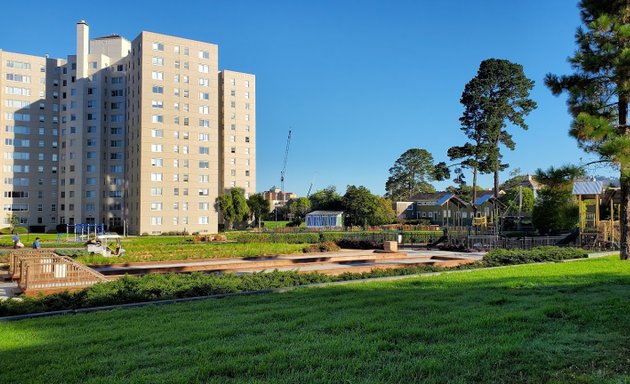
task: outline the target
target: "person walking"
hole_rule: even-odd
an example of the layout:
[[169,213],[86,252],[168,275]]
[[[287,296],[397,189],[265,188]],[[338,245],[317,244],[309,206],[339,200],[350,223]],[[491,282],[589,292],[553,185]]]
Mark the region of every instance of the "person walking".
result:
[[20,241],[19,235],[16,232],[13,236],[12,241],[13,239],[13,248],[16,249],[18,248],[18,244]]
[[36,237],[33,243],[32,248],[35,250],[39,250],[40,248],[40,238],[38,237]]

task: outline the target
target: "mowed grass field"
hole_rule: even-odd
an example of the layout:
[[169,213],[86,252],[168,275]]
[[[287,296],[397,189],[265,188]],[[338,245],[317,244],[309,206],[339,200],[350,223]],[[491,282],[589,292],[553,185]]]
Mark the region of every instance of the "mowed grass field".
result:
[[138,383],[464,383],[630,383],[630,263],[609,257],[575,262],[531,265],[454,273],[400,280],[303,289],[284,293],[110,311],[13,322],[0,323],[0,382],[83,383],[133,382]]

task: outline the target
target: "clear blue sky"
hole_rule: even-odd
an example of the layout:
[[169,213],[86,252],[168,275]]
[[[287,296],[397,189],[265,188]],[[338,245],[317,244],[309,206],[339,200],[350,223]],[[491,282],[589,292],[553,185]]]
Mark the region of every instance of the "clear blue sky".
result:
[[[592,159],[577,148],[575,140],[568,136],[569,118],[564,97],[553,97],[543,84],[544,75],[549,72],[561,74],[571,72],[566,60],[574,50],[574,32],[580,21],[576,0],[541,0],[519,1],[491,0],[467,1],[248,1],[130,1],[117,4],[68,0],[58,3],[47,1],[22,2],[13,12],[0,12],[0,48],[8,51],[64,58],[75,51],[75,22],[84,18],[89,24],[92,37],[116,33],[132,40],[142,29],[219,44],[219,68],[255,73],[257,77],[257,185],[259,191],[278,185],[288,130],[292,127],[293,132],[286,177],[286,189],[304,196],[313,180],[315,190],[334,184],[342,194],[348,184],[365,185],[375,193],[383,194],[389,168],[405,150],[415,147],[427,149],[437,161],[447,161],[446,149],[466,142],[457,122],[463,110],[459,100],[463,87],[475,74],[481,61],[491,57],[511,60],[523,65],[526,75],[537,83],[531,95],[539,106],[527,119],[529,130],[512,129],[516,143],[516,151],[506,150],[504,160],[524,172]],[[482,186],[491,187],[491,177],[481,177]]]

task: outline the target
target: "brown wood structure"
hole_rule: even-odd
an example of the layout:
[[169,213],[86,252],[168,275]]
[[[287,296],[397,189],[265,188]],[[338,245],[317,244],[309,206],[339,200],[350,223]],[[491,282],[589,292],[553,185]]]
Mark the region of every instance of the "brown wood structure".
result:
[[[573,194],[577,197],[579,209],[579,245],[583,247],[600,249],[604,248],[619,249],[620,229],[619,225],[620,209],[620,197],[619,188],[608,188],[605,192],[601,182],[592,181],[590,182],[578,182],[574,183]],[[608,214],[607,218],[602,211],[607,211]]]
[[99,282],[108,280],[105,276],[82,264],[76,262],[68,257],[60,256],[51,251],[35,250],[20,250],[9,253],[9,272],[20,288],[27,296],[39,293],[50,293],[84,288]]

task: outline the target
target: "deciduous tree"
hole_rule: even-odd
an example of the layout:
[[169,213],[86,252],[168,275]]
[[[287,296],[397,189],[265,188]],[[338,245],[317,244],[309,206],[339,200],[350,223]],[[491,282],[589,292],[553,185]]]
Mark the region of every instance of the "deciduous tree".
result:
[[343,210],[343,205],[342,198],[336,190],[335,186],[330,186],[312,194],[309,198],[311,202],[311,206],[312,210],[337,211]]

